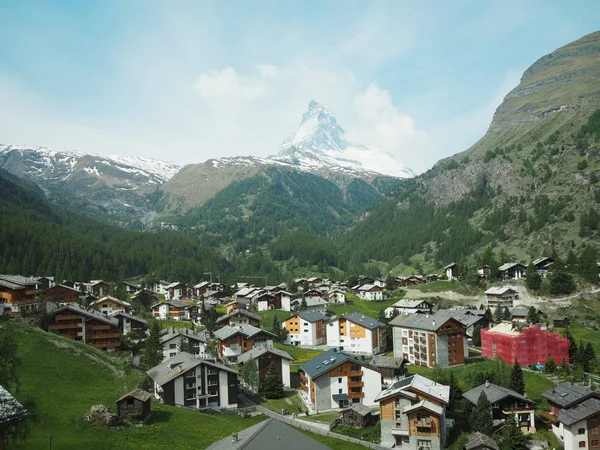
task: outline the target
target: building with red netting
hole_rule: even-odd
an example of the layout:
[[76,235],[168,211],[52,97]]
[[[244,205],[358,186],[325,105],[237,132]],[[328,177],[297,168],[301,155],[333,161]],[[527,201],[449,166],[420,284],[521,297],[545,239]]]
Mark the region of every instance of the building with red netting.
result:
[[550,332],[538,325],[526,326],[518,325],[514,326],[511,322],[502,322],[494,327],[481,330],[481,336],[482,356],[489,358],[501,357],[507,364],[512,364],[516,359],[521,366],[532,365],[539,363],[543,365],[550,355],[559,366],[564,359],[569,364],[569,340],[560,336],[558,332]]

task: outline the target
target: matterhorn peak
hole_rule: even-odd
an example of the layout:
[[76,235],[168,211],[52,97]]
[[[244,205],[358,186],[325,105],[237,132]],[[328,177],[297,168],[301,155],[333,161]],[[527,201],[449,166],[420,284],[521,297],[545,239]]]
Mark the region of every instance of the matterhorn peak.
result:
[[414,172],[409,169],[379,148],[347,141],[345,130],[338,124],[333,112],[322,103],[316,100],[311,100],[308,105],[308,110],[304,113],[298,130],[292,135],[283,141],[278,153],[271,159],[305,168],[314,168],[343,169],[358,172],[374,172],[386,175],[403,178],[414,177]]

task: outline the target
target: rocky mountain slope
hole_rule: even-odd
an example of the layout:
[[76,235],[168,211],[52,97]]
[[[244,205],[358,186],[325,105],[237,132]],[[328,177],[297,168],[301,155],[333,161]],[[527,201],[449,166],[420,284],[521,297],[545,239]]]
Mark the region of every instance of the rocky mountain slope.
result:
[[148,158],[124,156],[104,156],[54,150],[45,148],[31,148],[20,146],[0,145],[0,167],[19,177],[35,183],[41,187],[52,201],[67,207],[86,210],[93,215],[110,215],[124,223],[145,219],[152,216],[154,197],[162,184],[167,181],[180,169],[178,165]]
[[519,85],[507,95],[497,110],[486,135],[466,151],[441,161],[431,170],[403,185],[394,197],[384,202],[343,238],[348,251],[358,251],[362,257],[409,263],[412,256],[441,264],[470,255],[475,250],[489,244],[497,249],[501,247],[524,260],[556,250],[564,252],[598,238],[598,214],[600,210],[600,186],[598,182],[600,147],[598,127],[600,102],[600,32],[596,32],[558,49],[535,62],[524,74]]

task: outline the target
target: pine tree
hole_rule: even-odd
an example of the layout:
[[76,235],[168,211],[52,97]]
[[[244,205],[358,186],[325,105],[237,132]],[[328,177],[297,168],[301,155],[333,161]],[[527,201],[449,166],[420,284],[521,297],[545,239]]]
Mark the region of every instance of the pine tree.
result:
[[477,323],[474,327],[472,337],[472,341],[473,345],[477,347],[481,346],[481,325]]
[[509,388],[523,395],[525,391],[525,386],[523,374],[521,366],[519,364],[516,358],[511,370],[510,381]]
[[533,291],[537,291],[540,289],[542,280],[540,276],[535,269],[535,267],[532,262],[528,266],[526,272],[526,285],[529,290]]
[[284,386],[281,377],[277,373],[274,363],[272,362],[269,367],[266,375],[263,381],[264,385],[262,392],[264,396],[268,399],[276,399],[284,397]]
[[552,374],[556,372],[556,363],[553,357],[551,356],[545,361],[544,366],[544,371],[549,374]]
[[493,431],[493,422],[491,406],[486,396],[484,391],[482,391],[479,396],[478,400],[470,415],[470,420],[472,431],[478,431],[489,436]]
[[530,306],[528,310],[527,316],[526,319],[529,324],[536,324],[540,322],[540,316],[539,312],[534,306]]
[[258,364],[256,360],[249,360],[244,364],[242,372],[242,378],[246,385],[254,392],[258,390],[259,386],[259,375]]
[[300,306],[300,310],[302,310],[303,311],[308,309],[307,302],[305,297],[302,297],[301,305]]
[[571,333],[570,332],[569,327],[565,328],[564,337],[568,338],[569,344],[569,359],[571,363],[575,362],[578,351],[577,345],[575,339]]
[[281,327],[276,311],[274,315],[273,314],[272,325],[272,329],[273,333],[278,334]]
[[502,312],[502,316],[503,320],[508,321],[509,321],[512,319],[512,315],[509,310],[508,307],[504,307],[503,311]]
[[496,323],[498,323],[502,321],[503,320],[503,316],[502,309],[500,306],[497,306],[493,314],[493,321]]
[[178,352],[185,352],[189,351],[189,347],[187,338],[186,338],[182,332],[180,332],[180,338],[179,340],[177,350],[178,348]]
[[514,414],[509,414],[506,420],[503,432],[502,445],[502,449],[519,450],[526,448],[526,443],[527,439],[521,430],[517,422]]
[[582,367],[584,362],[585,356],[585,346],[582,339],[581,337],[578,345],[578,349],[576,357],[575,363],[581,365]]
[[145,359],[147,367],[152,368],[161,363],[163,359],[163,348],[160,340],[162,332],[160,323],[158,320],[154,320],[150,328],[149,335],[146,342],[146,348]]
[[584,372],[591,372],[595,370],[597,365],[597,360],[595,352],[591,343],[589,341],[585,347],[583,354],[582,364]]
[[458,379],[455,376],[453,371],[451,369],[450,374],[449,384],[450,388],[450,398],[449,398],[451,406],[455,406],[457,401],[459,401],[462,397],[462,391],[458,383]]
[[0,340],[0,385],[7,389],[11,389],[14,385],[14,391],[18,393],[20,385],[20,380],[18,375],[18,371],[21,366],[21,361],[17,354],[17,342],[13,336],[6,334]]

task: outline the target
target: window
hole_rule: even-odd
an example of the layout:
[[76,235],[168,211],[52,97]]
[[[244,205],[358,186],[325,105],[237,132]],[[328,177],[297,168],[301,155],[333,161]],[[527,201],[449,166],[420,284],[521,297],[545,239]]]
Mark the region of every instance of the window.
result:
[[578,430],[578,434],[581,435],[581,434],[585,434],[585,428],[579,428]]
[[342,378],[340,378],[342,377],[338,378],[338,383],[342,383]]
[[342,389],[338,389],[338,393],[341,394],[342,394],[343,389],[342,391]]
[[590,429],[589,428],[589,433],[592,434],[598,434],[598,427],[596,427],[598,426],[594,427]]
[[170,344],[169,347],[169,349],[174,349],[176,348],[176,344],[172,343],[174,344]]
[[581,448],[585,448],[586,446],[586,442],[584,441],[580,441],[578,447]]
[[342,372],[343,370],[342,366],[339,366],[338,368],[338,372]]
[[430,440],[418,440],[417,443],[417,447],[420,448],[431,448],[432,446],[432,444]]
[[598,440],[592,440],[591,442],[591,446],[593,447],[597,447],[600,446],[600,441]]

